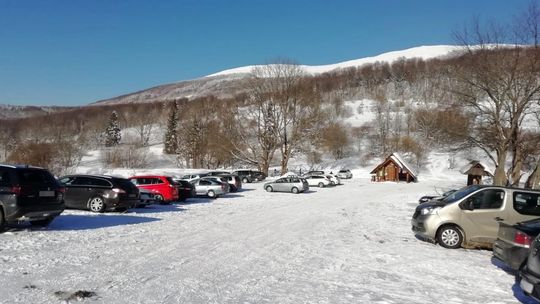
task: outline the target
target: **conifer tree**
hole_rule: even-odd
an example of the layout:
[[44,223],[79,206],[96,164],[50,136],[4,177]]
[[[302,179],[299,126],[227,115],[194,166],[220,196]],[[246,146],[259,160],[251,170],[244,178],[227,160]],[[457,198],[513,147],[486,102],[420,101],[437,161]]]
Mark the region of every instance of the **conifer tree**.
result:
[[167,128],[164,140],[164,154],[177,154],[178,144],[177,126],[178,122],[178,105],[175,100],[171,105],[170,114],[167,123]]
[[114,112],[113,110],[109,119],[105,132],[105,145],[106,147],[110,147],[115,146],[119,144],[121,139],[121,130],[119,126],[118,119],[118,115],[115,110]]

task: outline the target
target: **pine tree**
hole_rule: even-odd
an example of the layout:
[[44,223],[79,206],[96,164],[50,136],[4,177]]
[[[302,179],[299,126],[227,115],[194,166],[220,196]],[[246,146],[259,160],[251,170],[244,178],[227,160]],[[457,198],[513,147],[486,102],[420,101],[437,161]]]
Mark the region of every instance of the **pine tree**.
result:
[[164,154],[177,154],[178,144],[177,126],[178,122],[178,105],[175,100],[171,105],[170,115],[168,119],[166,132],[164,140]]
[[110,147],[115,146],[119,144],[121,139],[121,130],[119,126],[118,119],[118,115],[115,110],[114,112],[113,110],[109,119],[105,132],[105,145],[106,147]]

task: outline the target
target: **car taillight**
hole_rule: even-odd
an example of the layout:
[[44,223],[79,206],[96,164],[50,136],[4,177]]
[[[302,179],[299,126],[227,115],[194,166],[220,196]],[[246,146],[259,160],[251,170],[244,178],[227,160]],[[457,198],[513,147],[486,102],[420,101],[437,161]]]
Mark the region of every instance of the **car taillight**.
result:
[[65,194],[66,190],[66,188],[65,187],[61,187],[56,190],[59,192]]
[[532,240],[531,236],[528,235],[520,231],[516,231],[514,238],[514,242],[528,247],[531,244]]
[[122,194],[126,193],[126,191],[122,189],[118,188],[113,188],[112,191],[116,193]]
[[18,185],[14,186],[12,186],[10,190],[10,192],[11,192],[17,195],[21,195],[22,191],[22,187]]

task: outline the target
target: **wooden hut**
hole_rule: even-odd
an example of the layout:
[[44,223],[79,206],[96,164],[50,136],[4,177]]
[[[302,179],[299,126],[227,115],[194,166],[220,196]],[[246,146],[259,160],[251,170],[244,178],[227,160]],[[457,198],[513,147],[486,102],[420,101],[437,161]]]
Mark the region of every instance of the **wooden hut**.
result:
[[401,156],[396,153],[394,153],[389,156],[373,170],[369,173],[372,174],[372,181],[382,182],[385,181],[393,181],[397,182],[401,181],[412,182],[416,182],[417,178],[416,173],[413,171],[411,166],[407,164]]
[[460,170],[461,173],[467,175],[467,185],[482,184],[482,178],[485,177],[492,177],[493,175],[486,166],[478,161],[471,161],[471,162],[462,168]]

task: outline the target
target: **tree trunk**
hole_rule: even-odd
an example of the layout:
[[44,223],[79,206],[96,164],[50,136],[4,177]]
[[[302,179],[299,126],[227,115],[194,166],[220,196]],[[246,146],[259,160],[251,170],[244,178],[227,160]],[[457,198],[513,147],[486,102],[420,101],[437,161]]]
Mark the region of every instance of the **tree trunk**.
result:
[[527,183],[529,188],[534,189],[540,189],[540,160],[537,164],[535,169],[529,178]]
[[500,151],[497,156],[497,161],[496,168],[494,174],[493,184],[496,186],[506,186],[507,182],[505,167],[506,156],[507,154],[506,149],[503,149],[503,151]]

